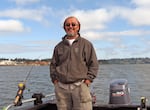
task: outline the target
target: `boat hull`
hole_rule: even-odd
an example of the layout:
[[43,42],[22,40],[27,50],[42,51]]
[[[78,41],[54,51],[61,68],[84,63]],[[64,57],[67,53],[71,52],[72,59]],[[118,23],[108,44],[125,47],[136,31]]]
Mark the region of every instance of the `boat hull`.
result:
[[[120,105],[112,104],[108,104],[106,105],[93,105],[93,110],[141,110],[137,108],[140,107],[140,105]],[[56,104],[54,103],[47,103],[43,104],[32,107],[24,109],[25,110],[57,110]],[[147,105],[147,110],[150,110],[150,107],[148,106]]]

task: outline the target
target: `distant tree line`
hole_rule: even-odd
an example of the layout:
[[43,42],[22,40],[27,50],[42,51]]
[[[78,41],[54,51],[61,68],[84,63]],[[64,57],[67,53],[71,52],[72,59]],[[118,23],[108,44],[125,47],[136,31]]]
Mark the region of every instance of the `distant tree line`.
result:
[[21,58],[7,59],[9,58],[0,58],[0,61],[8,60],[13,61],[50,61],[52,59],[47,59],[49,58],[45,59],[33,59]]
[[[98,60],[100,64],[150,64],[150,58],[127,58],[121,59],[117,58],[119,59],[106,59]],[[51,59],[47,58],[43,59],[34,59],[20,58],[9,59],[7,58],[0,58],[0,61],[8,60],[12,61],[21,62],[37,62],[38,60],[38,62],[42,61],[47,62],[51,62]]]
[[103,60],[99,60],[99,63],[102,64],[150,64],[150,58],[126,58],[122,59],[115,59]]

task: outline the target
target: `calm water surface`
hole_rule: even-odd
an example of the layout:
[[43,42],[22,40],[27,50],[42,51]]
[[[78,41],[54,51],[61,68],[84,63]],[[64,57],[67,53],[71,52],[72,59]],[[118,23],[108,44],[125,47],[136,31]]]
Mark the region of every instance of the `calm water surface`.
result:
[[[115,79],[127,79],[128,81],[128,85],[130,89],[131,100],[133,104],[139,104],[140,102],[140,97],[143,96],[147,97],[149,101],[148,100],[147,104],[150,104],[150,76],[150,64],[138,64],[120,65],[116,65],[112,64],[114,65],[100,65],[100,67],[99,72],[97,77],[94,81],[91,86],[92,86],[91,90],[94,91],[97,98],[97,103],[100,104],[107,104],[109,101],[109,86],[111,81]],[[16,95],[18,89],[17,84],[25,80],[29,72],[32,67],[30,66],[0,66],[0,109],[4,106],[6,106],[11,103],[12,103]],[[45,95],[52,93],[53,93],[53,86],[50,80],[49,73],[49,67],[47,66],[34,66],[32,70],[28,79],[27,78],[26,88],[24,92],[24,99],[27,99],[32,97],[33,93],[42,93]]]

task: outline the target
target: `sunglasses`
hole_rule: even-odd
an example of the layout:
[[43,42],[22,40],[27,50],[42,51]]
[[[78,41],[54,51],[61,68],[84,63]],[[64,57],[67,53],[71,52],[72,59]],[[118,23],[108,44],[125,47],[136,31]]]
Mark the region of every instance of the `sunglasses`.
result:
[[64,25],[68,27],[71,25],[73,27],[77,26],[79,24],[71,23],[73,24],[67,23]]

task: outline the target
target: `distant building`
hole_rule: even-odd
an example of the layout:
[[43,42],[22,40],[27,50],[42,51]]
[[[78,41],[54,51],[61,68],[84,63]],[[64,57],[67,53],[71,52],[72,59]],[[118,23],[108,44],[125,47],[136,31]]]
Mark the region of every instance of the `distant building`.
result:
[[16,62],[15,61],[7,60],[2,60],[1,62],[0,60],[0,65],[16,65]]

